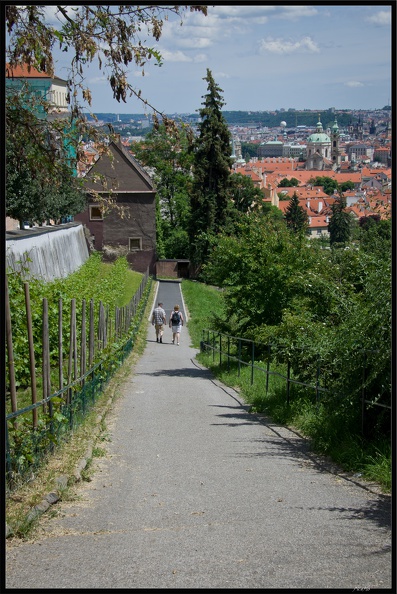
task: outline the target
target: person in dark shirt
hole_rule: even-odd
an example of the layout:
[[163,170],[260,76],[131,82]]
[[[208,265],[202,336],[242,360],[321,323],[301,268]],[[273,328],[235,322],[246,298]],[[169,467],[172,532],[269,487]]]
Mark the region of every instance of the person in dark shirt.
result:
[[173,310],[171,313],[169,321],[169,327],[172,328],[173,337],[172,338],[172,344],[176,343],[179,347],[180,341],[179,343],[180,337],[181,328],[184,322],[182,313],[180,309],[179,305],[175,305]]

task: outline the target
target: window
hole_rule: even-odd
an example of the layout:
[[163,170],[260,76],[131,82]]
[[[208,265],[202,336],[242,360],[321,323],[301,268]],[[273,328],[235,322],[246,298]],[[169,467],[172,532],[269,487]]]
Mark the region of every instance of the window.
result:
[[94,205],[90,205],[89,208],[89,214],[90,220],[103,220],[102,210],[100,206]]
[[129,251],[138,251],[142,249],[141,244],[141,238],[129,238]]

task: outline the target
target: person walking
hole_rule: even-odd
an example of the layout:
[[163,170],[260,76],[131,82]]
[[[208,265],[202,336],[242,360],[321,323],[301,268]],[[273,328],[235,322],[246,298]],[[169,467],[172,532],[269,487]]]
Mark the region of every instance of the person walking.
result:
[[173,335],[172,338],[172,344],[176,343],[179,347],[180,332],[184,322],[182,312],[181,312],[178,304],[176,304],[170,316],[169,322],[169,326],[172,330]]
[[156,342],[163,343],[162,339],[164,328],[164,324],[166,324],[166,314],[163,308],[163,303],[159,302],[157,307],[153,310],[152,319],[152,323],[155,327],[156,338]]

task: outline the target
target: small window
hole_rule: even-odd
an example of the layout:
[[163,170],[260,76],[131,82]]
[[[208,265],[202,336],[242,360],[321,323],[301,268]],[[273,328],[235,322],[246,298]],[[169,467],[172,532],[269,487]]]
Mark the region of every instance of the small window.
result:
[[103,220],[103,216],[101,207],[100,206],[90,205],[89,210],[90,216],[90,220]]
[[138,251],[142,249],[141,244],[141,238],[129,238],[129,251]]

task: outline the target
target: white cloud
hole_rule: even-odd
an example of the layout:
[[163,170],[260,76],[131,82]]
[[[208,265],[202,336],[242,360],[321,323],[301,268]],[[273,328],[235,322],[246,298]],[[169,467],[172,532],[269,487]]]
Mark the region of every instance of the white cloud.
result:
[[97,76],[89,77],[88,80],[89,84],[104,84],[109,85],[107,77],[104,75],[102,76]]
[[179,50],[175,51],[171,51],[164,49],[165,50],[161,50],[161,54],[165,62],[191,62],[192,58],[187,56],[185,53]]
[[224,72],[217,72],[213,74],[215,80],[220,79],[220,78],[227,79],[231,78],[230,75]]
[[285,6],[281,7],[282,11],[276,15],[280,18],[289,19],[297,19],[303,17],[308,17],[314,16],[318,14],[318,10],[311,6]]
[[391,23],[391,12],[389,11],[379,11],[379,12],[367,18],[366,20],[371,23],[378,25],[390,25]]
[[193,62],[198,63],[200,63],[208,61],[208,57],[207,54],[202,53],[200,54],[196,54],[193,58]]
[[366,86],[362,83],[358,81],[347,81],[345,84],[345,86],[353,88],[362,87]]
[[269,21],[272,18],[294,19],[311,16],[318,14],[317,8],[310,6],[300,6],[254,5],[246,6],[208,6],[208,14],[214,14],[220,18],[234,20],[238,19],[245,22],[250,21],[256,24],[262,24]]
[[307,36],[295,42],[286,40],[282,38],[274,39],[270,37],[263,39],[259,42],[261,54],[265,52],[279,54],[289,54],[298,52],[303,53],[317,53],[320,51],[318,46],[314,40]]

